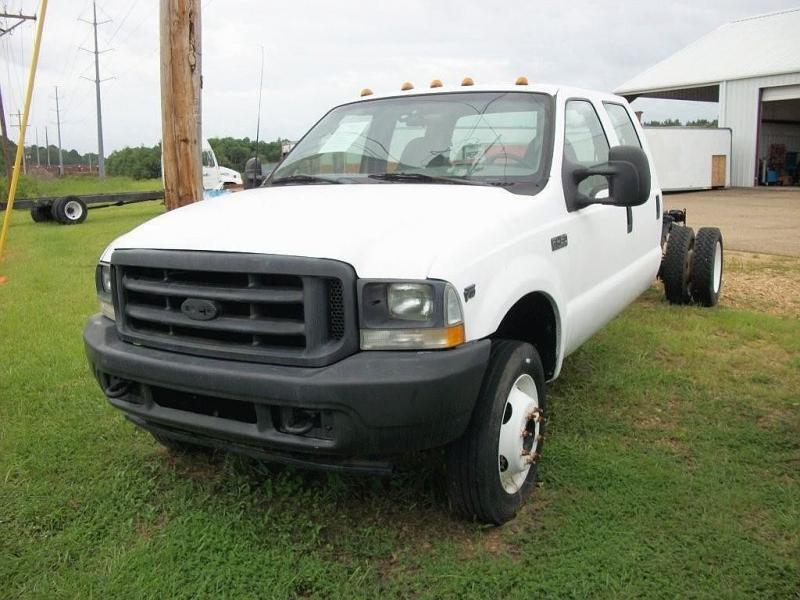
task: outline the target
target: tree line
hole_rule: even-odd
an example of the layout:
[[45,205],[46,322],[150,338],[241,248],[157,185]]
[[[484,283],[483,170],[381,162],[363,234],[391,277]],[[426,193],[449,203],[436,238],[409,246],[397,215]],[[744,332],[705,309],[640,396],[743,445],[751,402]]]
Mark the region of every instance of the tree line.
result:
[[[106,160],[106,170],[109,175],[116,176],[127,176],[136,179],[161,178],[161,144],[150,147],[145,146],[133,147],[128,147],[112,152]],[[240,138],[225,137],[223,138],[209,138],[209,142],[220,166],[224,166],[240,172],[244,171],[246,161],[255,155],[255,142],[246,137]],[[280,160],[282,139],[270,142],[258,141],[258,154],[262,162],[275,162]]]
[[697,119],[688,121],[684,124],[678,119],[669,118],[662,121],[655,120],[647,121],[643,124],[646,126],[655,127],[678,127],[682,126],[691,127],[718,127],[718,120]]
[[[63,163],[65,166],[70,165],[97,165],[97,153],[88,153],[82,154],[73,149],[63,149]],[[47,166],[48,146],[38,146],[34,144],[25,147],[26,151],[25,154],[28,165],[31,166],[36,164],[37,154],[37,149],[39,153],[39,161],[42,166]],[[59,165],[58,147],[50,143],[49,150],[50,165],[55,167]],[[13,165],[15,158],[17,146],[15,142],[10,139],[6,140],[8,155],[8,160]],[[6,170],[5,161],[1,151],[0,153],[0,169],[4,174]]]
[[[106,159],[106,171],[110,176],[127,176],[136,179],[161,178],[161,143],[152,146],[126,147],[111,153]],[[220,165],[243,173],[247,159],[254,156],[256,148],[255,141],[248,138],[223,137],[208,139]],[[284,140],[279,139],[271,142],[258,141],[258,155],[262,163],[277,162],[281,156],[281,147]],[[65,166],[76,165],[91,165],[96,168],[98,155],[90,152],[82,154],[73,149],[63,149],[63,162]],[[29,167],[35,163],[38,148],[41,166],[47,166],[47,146],[30,145],[26,147],[26,157]],[[54,167],[59,165],[58,147],[50,144],[50,164]],[[13,165],[17,146],[10,138],[7,143],[9,162]],[[5,173],[7,168],[0,152],[0,173]]]

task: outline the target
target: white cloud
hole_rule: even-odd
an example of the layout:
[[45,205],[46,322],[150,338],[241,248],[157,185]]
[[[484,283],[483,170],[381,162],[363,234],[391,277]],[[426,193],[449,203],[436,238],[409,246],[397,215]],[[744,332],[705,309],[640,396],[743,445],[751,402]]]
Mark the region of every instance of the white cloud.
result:
[[[407,79],[424,86],[435,77],[453,83],[468,74],[480,82],[510,81],[522,73],[534,80],[610,89],[723,23],[744,16],[790,7],[797,0],[766,0],[598,2],[575,0],[568,4],[530,0],[510,0],[500,3],[452,0],[388,2],[342,0],[331,2],[304,0],[269,3],[252,0],[203,0],[204,129],[207,136],[255,136],[260,45],[266,56],[262,124],[262,138],[298,137],[332,105],[355,98],[363,86],[379,92],[394,89]],[[160,138],[158,4],[157,0],[98,0],[99,19],[114,19],[100,28],[100,46],[114,49],[101,56],[101,77],[116,77],[102,85],[106,153],[126,145],[153,144]],[[53,143],[55,139],[54,85],[59,85],[63,99],[63,145],[85,152],[96,149],[94,85],[78,76],[94,77],[92,56],[76,48],[92,44],[91,27],[77,18],[91,18],[91,1],[50,2],[28,141],[33,141],[37,126],[42,144],[46,125]],[[28,23],[0,41],[0,78],[7,114],[20,109],[34,28]],[[716,105],[644,104],[647,118],[714,116]],[[33,0],[8,1],[8,11],[35,12],[38,3]]]

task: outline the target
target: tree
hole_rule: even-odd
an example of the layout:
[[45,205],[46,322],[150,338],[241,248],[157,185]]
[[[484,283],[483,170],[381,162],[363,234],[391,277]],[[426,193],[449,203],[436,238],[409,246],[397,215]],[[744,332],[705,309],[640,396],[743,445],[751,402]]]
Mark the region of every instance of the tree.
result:
[[[222,166],[228,167],[240,172],[244,171],[247,160],[255,155],[255,142],[246,137],[241,139],[229,137],[222,138],[212,138],[208,140],[217,158],[218,163]],[[279,139],[271,142],[258,141],[258,155],[262,162],[277,162],[281,156],[281,146],[284,140]]]
[[688,121],[686,124],[687,127],[697,127],[714,128],[718,127],[718,120],[716,119],[710,121],[706,119],[694,119],[696,120]]
[[106,160],[106,168],[109,175],[116,176],[127,176],[136,179],[152,179],[161,177],[161,149],[160,144],[152,147],[141,146],[132,148],[128,147],[113,152]]
[[673,119],[669,118],[663,121],[652,120],[652,121],[645,122],[645,126],[656,127],[678,127],[683,125],[679,119]]

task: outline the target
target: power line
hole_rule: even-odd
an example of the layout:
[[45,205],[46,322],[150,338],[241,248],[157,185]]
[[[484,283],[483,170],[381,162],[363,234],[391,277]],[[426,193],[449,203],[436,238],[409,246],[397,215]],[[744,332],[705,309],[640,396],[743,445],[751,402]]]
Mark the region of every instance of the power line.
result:
[[122,18],[119,24],[113,32],[111,36],[108,41],[109,45],[115,39],[117,35],[120,31],[133,10],[137,5],[137,0],[133,0],[130,4],[128,9]]

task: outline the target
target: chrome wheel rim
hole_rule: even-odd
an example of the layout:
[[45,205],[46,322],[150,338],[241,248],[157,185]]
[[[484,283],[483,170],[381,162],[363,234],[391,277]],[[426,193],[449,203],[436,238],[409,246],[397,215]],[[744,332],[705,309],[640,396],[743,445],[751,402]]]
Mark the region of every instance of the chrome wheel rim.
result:
[[543,419],[540,409],[537,389],[534,381],[530,375],[524,374],[519,376],[511,387],[505,403],[500,429],[498,448],[498,468],[501,485],[508,494],[514,494],[520,491],[531,468],[538,458],[538,450],[541,439],[541,423]]
[[717,241],[715,248],[714,262],[713,283],[714,294],[718,293],[721,287],[722,265],[722,246],[720,241]]
[[71,200],[66,202],[64,206],[64,213],[66,217],[70,220],[75,220],[79,219],[82,215],[83,209],[81,205],[77,200]]

